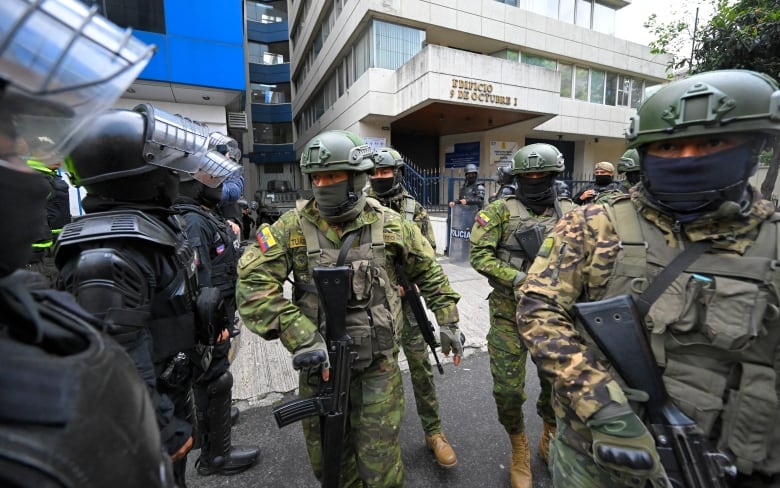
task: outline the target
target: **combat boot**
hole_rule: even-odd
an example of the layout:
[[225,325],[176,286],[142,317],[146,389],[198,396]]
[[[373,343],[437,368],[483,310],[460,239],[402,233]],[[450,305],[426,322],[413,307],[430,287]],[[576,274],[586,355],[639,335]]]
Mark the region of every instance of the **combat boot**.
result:
[[539,457],[543,460],[545,464],[549,464],[549,457],[550,445],[556,433],[556,425],[547,422],[543,422],[543,430],[540,438],[539,447]]
[[532,488],[532,477],[530,463],[530,448],[527,437],[525,433],[510,435],[510,439],[512,448],[512,452],[510,468],[510,476],[512,488]]
[[200,456],[196,464],[198,474],[205,476],[214,474],[231,475],[241,473],[254,465],[259,455],[259,448],[255,447],[234,446],[231,442],[231,400],[232,374],[228,371],[206,386],[206,394],[208,402],[205,412]]
[[438,433],[430,436],[426,436],[426,442],[428,446],[432,451],[439,465],[445,468],[451,468],[457,464],[457,458],[455,453],[451,446],[445,437],[443,433]]

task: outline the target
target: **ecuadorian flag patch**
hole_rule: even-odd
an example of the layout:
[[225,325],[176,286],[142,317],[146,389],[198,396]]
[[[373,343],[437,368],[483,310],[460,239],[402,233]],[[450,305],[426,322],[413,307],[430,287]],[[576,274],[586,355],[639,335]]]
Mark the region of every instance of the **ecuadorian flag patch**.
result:
[[490,223],[490,219],[484,212],[480,211],[475,219],[475,221],[481,226],[485,226],[489,221]]
[[277,243],[270,229],[268,226],[264,226],[258,231],[257,235],[257,239],[260,247],[263,252],[265,252],[269,249],[277,245]]

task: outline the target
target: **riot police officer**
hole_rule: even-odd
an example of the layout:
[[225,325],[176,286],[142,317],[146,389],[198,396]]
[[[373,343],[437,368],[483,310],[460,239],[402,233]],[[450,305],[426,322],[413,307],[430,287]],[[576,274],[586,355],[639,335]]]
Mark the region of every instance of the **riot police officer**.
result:
[[478,166],[472,163],[468,163],[465,169],[465,182],[459,192],[458,201],[450,202],[449,206],[452,207],[457,203],[464,205],[472,205],[480,208],[484,205],[485,197],[485,188],[483,184],[477,181],[478,173]]
[[[148,393],[129,358],[117,343],[100,332],[105,326],[77,305],[68,293],[50,290],[38,274],[20,269],[28,263],[38,227],[46,224],[46,200],[49,187],[43,176],[29,167],[24,160],[31,155],[19,153],[25,142],[41,136],[52,143],[46,153],[35,156],[47,166],[59,160],[79,136],[78,130],[90,116],[112,104],[147,63],[152,50],[78,2],[67,0],[33,1],[5,0],[0,6],[0,144],[0,283],[0,486],[50,486],[100,488],[104,486],[166,488],[172,486],[169,457],[164,453]],[[61,64],[77,77],[63,76]]]
[[109,324],[107,331],[129,352],[153,396],[163,443],[174,461],[174,471],[179,485],[183,487],[186,456],[192,445],[190,370],[185,352],[195,346],[196,300],[198,289],[193,256],[179,216],[170,207],[178,192],[178,171],[189,173],[215,185],[236,167],[225,158],[208,160],[213,164],[202,168],[207,150],[208,127],[183,117],[170,114],[149,104],[142,104],[131,110],[115,109],[96,116],[66,161],[73,183],[89,192],[82,202],[86,215],[65,226],[56,245],[55,258],[66,290],[72,292],[80,304]]
[[200,335],[194,348],[187,352],[193,367],[193,388],[198,428],[196,444],[201,450],[197,465],[197,472],[202,475],[218,474],[229,475],[240,473],[253,466],[259,454],[259,448],[251,447],[233,446],[231,442],[231,407],[233,378],[229,369],[230,333],[232,329],[236,311],[235,300],[236,269],[238,257],[233,234],[224,218],[214,211],[221,201],[222,185],[212,188],[196,180],[188,174],[180,174],[179,195],[173,207],[184,217],[186,234],[195,254],[195,260],[201,297],[216,293],[222,300],[206,300],[205,306],[213,306],[212,310],[203,311],[203,315],[214,318],[213,326]]

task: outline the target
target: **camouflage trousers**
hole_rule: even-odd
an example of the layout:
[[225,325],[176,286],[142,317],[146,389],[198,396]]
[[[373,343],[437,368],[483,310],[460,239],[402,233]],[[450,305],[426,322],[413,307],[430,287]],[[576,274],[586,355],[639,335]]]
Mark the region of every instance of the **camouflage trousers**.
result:
[[429,436],[441,432],[441,423],[432,367],[429,354],[429,348],[423,337],[416,320],[410,307],[404,302],[403,308],[404,320],[400,336],[401,345],[407,358],[417,411],[420,418],[425,435]]
[[[489,295],[490,327],[487,338],[491,374],[493,379],[493,394],[496,404],[499,421],[510,435],[517,434],[525,431],[522,406],[527,397],[524,390],[525,385],[527,350],[517,330],[515,318],[516,302],[513,296],[495,290]],[[555,418],[552,406],[552,388],[550,382],[540,376],[541,391],[536,405],[537,413],[545,422],[554,424]]]
[[[391,488],[403,486],[403,468],[399,440],[399,434],[404,408],[404,393],[396,356],[392,359],[380,358],[373,361],[369,367],[361,371],[353,371],[350,385],[349,414],[341,460],[341,488]],[[303,419],[303,430],[309,457],[315,476],[319,479],[322,474],[322,448],[320,439],[319,416]],[[316,376],[301,374],[299,378],[300,393],[302,397],[313,395],[317,388]]]

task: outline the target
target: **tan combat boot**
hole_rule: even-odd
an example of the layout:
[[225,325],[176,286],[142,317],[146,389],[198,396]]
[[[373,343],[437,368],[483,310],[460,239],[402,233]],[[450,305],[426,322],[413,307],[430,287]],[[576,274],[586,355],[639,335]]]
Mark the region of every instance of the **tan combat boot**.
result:
[[525,433],[510,435],[510,439],[512,447],[512,453],[510,469],[511,488],[532,488],[532,476],[530,464],[530,448],[527,437]]
[[550,443],[553,439],[556,433],[556,425],[545,422],[543,422],[543,429],[542,434],[540,438],[539,449],[539,454],[541,458],[545,464],[549,464],[549,457]]
[[451,468],[457,464],[457,458],[451,446],[445,437],[443,433],[438,433],[430,436],[426,436],[426,441],[428,446],[432,451],[439,465],[445,468]]

